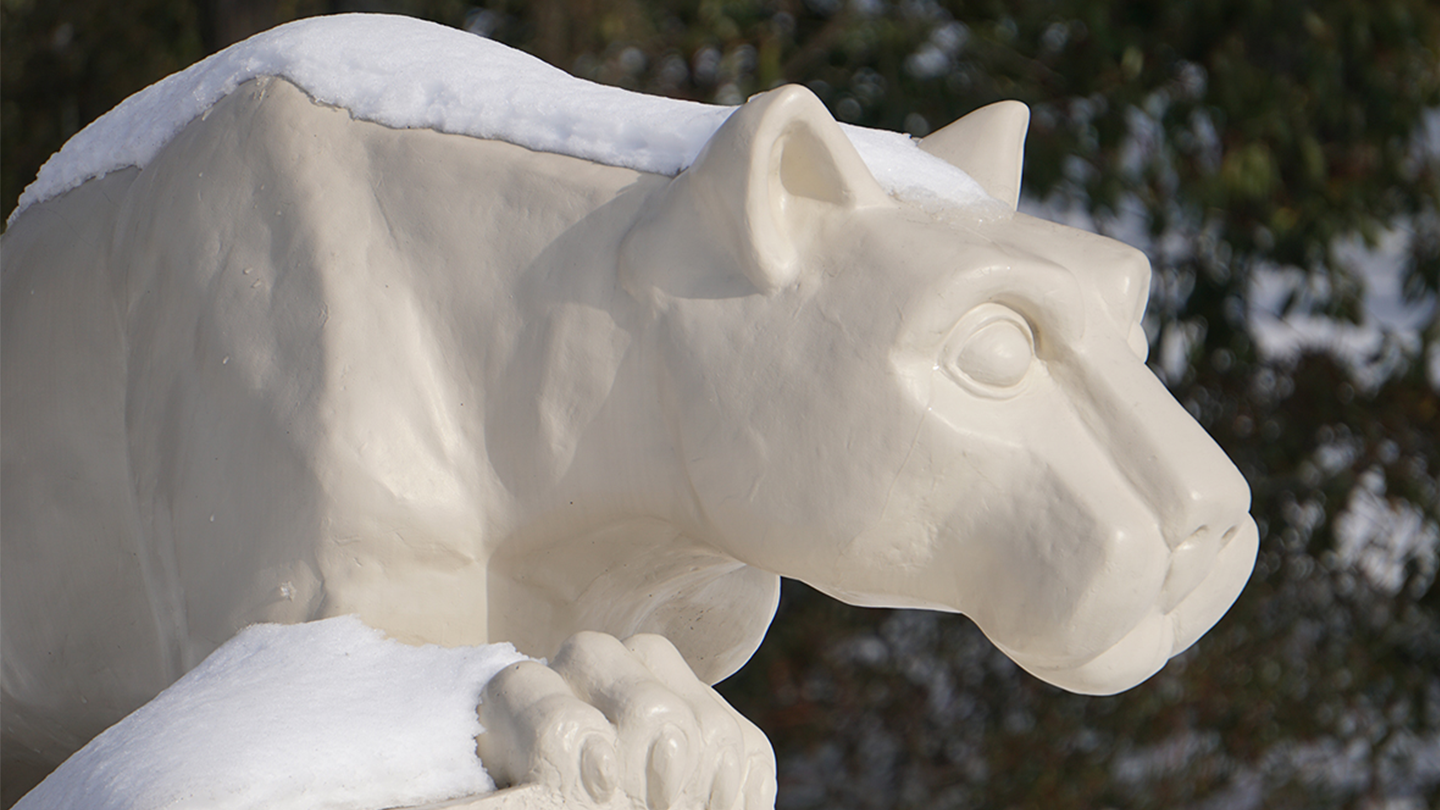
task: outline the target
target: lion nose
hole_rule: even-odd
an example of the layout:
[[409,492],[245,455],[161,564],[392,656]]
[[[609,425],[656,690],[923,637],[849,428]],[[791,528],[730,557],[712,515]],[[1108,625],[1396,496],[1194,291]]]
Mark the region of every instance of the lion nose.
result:
[[1169,570],[1162,587],[1159,603],[1162,613],[1169,613],[1187,596],[1193,592],[1215,569],[1221,549],[1237,536],[1240,530],[1239,525],[1228,527],[1222,534],[1205,525],[1173,548]]
[[1087,395],[1079,398],[1082,418],[1110,454],[1124,477],[1154,511],[1166,541],[1173,553],[1174,591],[1181,591],[1195,571],[1208,571],[1220,549],[1247,523],[1250,495],[1248,484],[1227,456],[1196,421],[1170,394],[1152,372],[1117,340],[1114,345],[1087,352],[1083,362],[1063,365],[1079,369],[1077,382]]

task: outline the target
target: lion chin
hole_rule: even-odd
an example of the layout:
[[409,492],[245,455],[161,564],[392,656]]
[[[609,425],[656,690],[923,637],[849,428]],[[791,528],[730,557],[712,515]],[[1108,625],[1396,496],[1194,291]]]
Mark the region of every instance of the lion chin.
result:
[[991,636],[992,642],[1023,669],[1048,683],[1075,693],[1100,696],[1111,695],[1133,688],[1159,671],[1169,659],[1186,650],[1217,622],[1237,598],[1252,572],[1258,546],[1258,530],[1253,520],[1247,517],[1231,534],[1216,556],[1209,570],[1190,591],[1166,610],[1167,595],[1163,595],[1148,613],[1115,643],[1097,654],[1066,660],[1053,659],[1011,647]]

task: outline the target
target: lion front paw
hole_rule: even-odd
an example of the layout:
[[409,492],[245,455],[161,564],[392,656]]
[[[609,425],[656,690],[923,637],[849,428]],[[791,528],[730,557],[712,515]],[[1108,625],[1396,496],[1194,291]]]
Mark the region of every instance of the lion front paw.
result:
[[567,640],[549,667],[535,662],[520,662],[502,671],[485,687],[479,712],[485,731],[477,739],[477,751],[498,786],[539,782],[560,791],[569,806],[618,808],[736,810],[773,809],[776,785],[773,751],[763,733],[696,677],[674,646],[658,635],[641,634],[622,642],[606,633],[582,632]]

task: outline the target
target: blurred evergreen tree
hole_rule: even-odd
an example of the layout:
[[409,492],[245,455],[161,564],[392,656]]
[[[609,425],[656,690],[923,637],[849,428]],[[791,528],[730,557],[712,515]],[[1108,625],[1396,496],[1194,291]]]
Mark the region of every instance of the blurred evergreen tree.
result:
[[[841,120],[924,134],[989,101],[1015,97],[1032,105],[1024,195],[1135,243],[1151,255],[1156,278],[1148,321],[1158,372],[1239,464],[1252,484],[1263,543],[1254,578],[1233,610],[1208,636],[1146,684],[1112,699],[1069,696],[1021,674],[962,617],[846,608],[788,582],[779,620],[757,658],[721,690],[771,734],[781,765],[781,807],[1419,808],[1440,806],[1440,588],[1435,587],[1440,521],[1440,393],[1436,293],[1440,285],[1440,7],[1431,0],[948,0],[485,0],[136,0],[132,2],[0,0],[0,207],[8,211],[43,159],[82,125],[133,91],[246,34],[295,17],[336,10],[392,11],[426,17],[524,48],[580,76],[648,92],[730,104],[784,81],[807,84]],[[1405,290],[1420,322],[1417,334],[1392,332],[1356,361],[1316,345],[1287,357],[1261,351],[1262,290],[1281,289],[1281,315],[1378,326],[1365,309],[1366,284],[1348,244],[1375,245],[1388,238],[1403,253]]]

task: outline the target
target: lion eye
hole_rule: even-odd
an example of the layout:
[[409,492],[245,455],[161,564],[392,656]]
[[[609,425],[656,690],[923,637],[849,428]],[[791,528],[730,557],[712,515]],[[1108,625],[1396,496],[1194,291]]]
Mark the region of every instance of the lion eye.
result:
[[989,396],[1009,396],[1026,377],[1035,356],[1033,334],[1026,320],[1012,309],[996,304],[985,304],[972,310],[955,325],[942,353],[942,366],[948,375],[972,391]]

